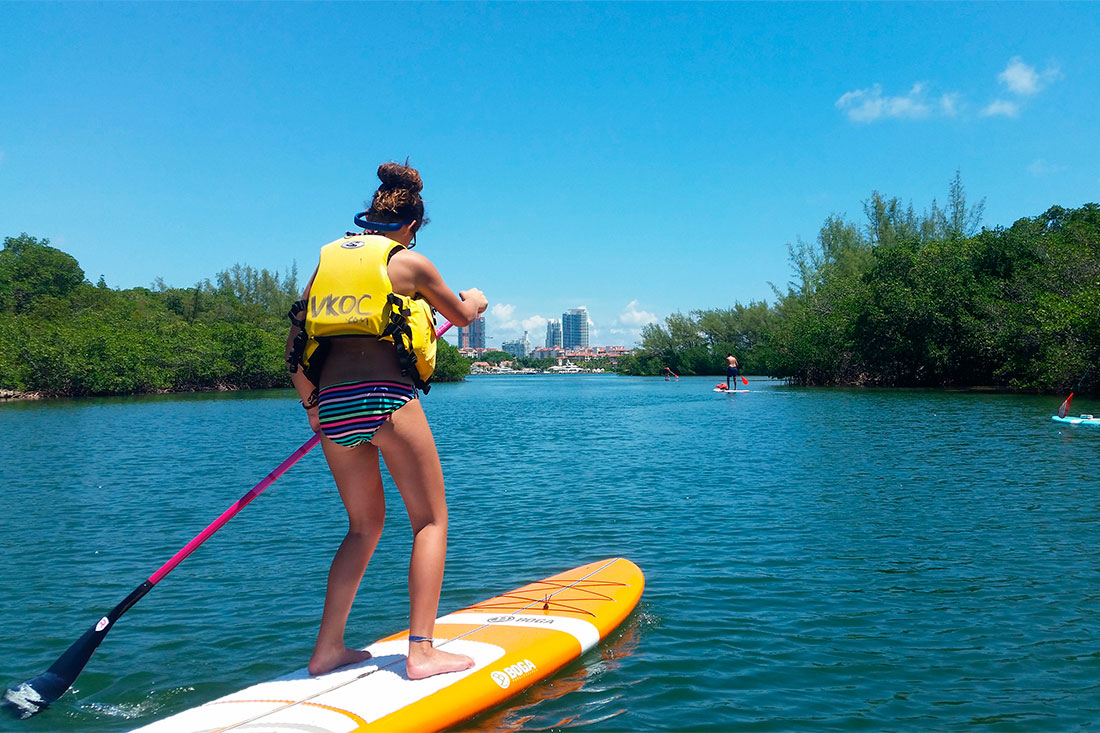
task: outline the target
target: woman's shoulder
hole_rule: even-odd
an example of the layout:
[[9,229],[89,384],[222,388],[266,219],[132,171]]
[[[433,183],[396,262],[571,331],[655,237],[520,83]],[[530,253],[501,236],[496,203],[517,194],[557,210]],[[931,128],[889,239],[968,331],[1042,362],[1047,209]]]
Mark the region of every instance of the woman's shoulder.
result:
[[410,250],[406,248],[402,248],[392,254],[389,261],[391,272],[394,266],[413,274],[418,275],[429,275],[437,272],[435,267],[427,257],[419,253]]
[[402,262],[411,265],[415,265],[421,263],[428,262],[428,258],[421,254],[413,251],[401,245],[391,256],[391,262]]
[[412,295],[427,281],[431,280],[433,274],[437,272],[428,258],[418,253],[402,248],[393,254],[388,263],[388,273],[395,291],[403,294]]

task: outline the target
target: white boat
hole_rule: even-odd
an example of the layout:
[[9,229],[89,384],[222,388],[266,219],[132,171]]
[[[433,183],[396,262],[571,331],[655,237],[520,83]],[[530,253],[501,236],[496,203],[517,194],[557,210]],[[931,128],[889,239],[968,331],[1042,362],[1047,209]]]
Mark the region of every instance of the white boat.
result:
[[551,373],[561,374],[584,373],[584,369],[571,363],[565,363],[567,364],[553,366],[549,367],[547,371]]

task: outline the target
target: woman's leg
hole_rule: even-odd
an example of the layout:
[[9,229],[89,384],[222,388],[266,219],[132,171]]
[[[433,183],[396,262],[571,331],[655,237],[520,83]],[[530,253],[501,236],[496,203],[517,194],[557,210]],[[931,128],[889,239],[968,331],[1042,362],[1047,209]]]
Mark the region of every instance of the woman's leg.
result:
[[[387,467],[402,496],[408,512],[414,537],[409,573],[410,613],[410,635],[432,637],[438,607],[445,562],[447,535],[447,512],[442,470],[431,431],[419,400],[413,400],[393,413],[385,425],[376,432],[372,441],[381,451]],[[406,671],[410,679],[419,679],[441,673],[466,669],[475,664],[470,657],[446,652],[434,648],[430,642],[411,642]]]
[[322,446],[348,515],[349,529],[334,558],[329,573],[323,614],[315,649],[307,669],[313,675],[322,674],[338,667],[362,661],[370,657],[369,652],[347,648],[344,642],[344,631],[353,602],[368,563],[378,543],[384,523],[385,505],[377,448],[369,444],[351,448],[339,445],[326,438],[322,438]]

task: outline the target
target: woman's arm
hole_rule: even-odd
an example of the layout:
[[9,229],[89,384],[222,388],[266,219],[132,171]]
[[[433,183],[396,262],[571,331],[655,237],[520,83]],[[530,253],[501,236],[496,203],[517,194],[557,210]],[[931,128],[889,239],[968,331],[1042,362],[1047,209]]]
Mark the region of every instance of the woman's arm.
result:
[[449,288],[434,265],[424,256],[408,250],[401,250],[393,255],[389,263],[388,270],[391,282],[396,292],[410,296],[418,294],[423,295],[431,305],[455,326],[462,327],[469,325],[487,308],[487,301],[483,293],[475,288],[455,293]]

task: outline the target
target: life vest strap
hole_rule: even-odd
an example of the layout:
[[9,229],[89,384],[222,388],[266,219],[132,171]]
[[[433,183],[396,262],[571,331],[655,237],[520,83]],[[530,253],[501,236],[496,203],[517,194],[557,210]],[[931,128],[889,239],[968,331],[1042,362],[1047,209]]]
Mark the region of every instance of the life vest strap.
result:
[[416,366],[418,359],[412,348],[413,336],[409,320],[411,309],[405,306],[403,298],[395,293],[391,293],[387,299],[387,307],[386,325],[381,336],[391,338],[395,346],[402,375],[412,379],[415,386],[426,394],[430,391],[429,381],[422,380]]
[[301,299],[293,303],[287,316],[293,326],[297,326],[299,330],[294,339],[290,353],[285,357],[290,373],[296,373],[304,355],[308,339],[305,327],[305,315],[307,304],[306,299]]

